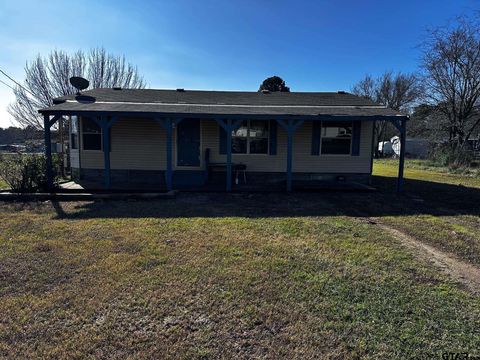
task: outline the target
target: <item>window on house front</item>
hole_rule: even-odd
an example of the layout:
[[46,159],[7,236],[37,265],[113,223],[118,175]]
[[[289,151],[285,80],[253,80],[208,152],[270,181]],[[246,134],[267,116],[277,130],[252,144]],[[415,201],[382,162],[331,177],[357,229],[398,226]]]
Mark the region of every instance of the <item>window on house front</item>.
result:
[[78,117],[76,116],[71,116],[70,120],[71,132],[70,130],[71,135],[70,140],[70,145],[71,149],[78,149]]
[[351,153],[352,133],[352,122],[345,122],[325,121],[322,122],[321,135],[321,154],[327,154],[340,155],[344,154],[347,155]]
[[84,150],[102,150],[102,137],[101,128],[96,122],[91,119],[87,118],[82,118],[82,141]]
[[243,122],[240,127],[232,132],[232,153],[237,154],[268,154],[269,132],[269,121],[248,120]]

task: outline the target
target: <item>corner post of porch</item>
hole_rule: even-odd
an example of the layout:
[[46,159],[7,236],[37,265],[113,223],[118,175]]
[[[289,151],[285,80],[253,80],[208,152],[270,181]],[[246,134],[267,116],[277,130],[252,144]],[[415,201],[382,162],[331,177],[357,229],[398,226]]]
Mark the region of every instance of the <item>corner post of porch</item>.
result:
[[104,117],[101,118],[102,135],[102,139],[104,158],[104,189],[110,189],[111,183],[110,155],[110,128],[107,122],[108,120]]
[[104,188],[108,190],[111,186],[111,175],[110,152],[110,135],[112,125],[117,121],[117,117],[100,116],[96,121],[100,126],[102,130],[102,142],[104,157]]
[[52,162],[51,139],[51,126],[52,126],[49,115],[44,115],[44,134],[45,150],[46,166],[47,188],[50,191],[53,187],[53,175]]
[[226,155],[227,159],[226,170],[226,190],[227,192],[231,192],[232,188],[232,132],[233,128],[231,119],[227,119],[226,128],[226,142],[227,140],[226,148]]
[[400,133],[400,147],[399,164],[397,184],[397,193],[402,193],[403,191],[404,179],[404,164],[405,158],[406,130],[406,119],[401,119],[403,120],[400,120],[398,128]]
[[287,190],[288,192],[292,191],[292,179],[293,177],[292,172],[292,168],[293,146],[293,130],[291,126],[289,126],[287,130]]
[[303,122],[303,120],[298,120],[288,119],[286,123],[282,120],[277,120],[278,123],[284,128],[287,133],[287,164],[286,171],[287,175],[286,182],[286,188],[287,192],[292,192],[292,182],[293,176],[292,172],[293,156],[293,136],[295,131]]
[[167,156],[166,163],[166,170],[165,177],[167,189],[170,192],[173,188],[173,175],[172,154],[172,150],[173,122],[171,118],[167,118],[164,123],[166,132],[166,158]]

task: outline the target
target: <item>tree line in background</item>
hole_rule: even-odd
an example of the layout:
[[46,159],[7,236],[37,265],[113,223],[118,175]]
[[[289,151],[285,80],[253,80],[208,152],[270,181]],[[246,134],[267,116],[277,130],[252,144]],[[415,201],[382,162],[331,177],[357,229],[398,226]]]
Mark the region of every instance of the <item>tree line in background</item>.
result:
[[7,144],[25,143],[25,142],[33,140],[39,140],[43,139],[43,131],[36,128],[32,126],[28,126],[24,128],[15,127],[11,127],[5,128],[0,128],[0,145]]

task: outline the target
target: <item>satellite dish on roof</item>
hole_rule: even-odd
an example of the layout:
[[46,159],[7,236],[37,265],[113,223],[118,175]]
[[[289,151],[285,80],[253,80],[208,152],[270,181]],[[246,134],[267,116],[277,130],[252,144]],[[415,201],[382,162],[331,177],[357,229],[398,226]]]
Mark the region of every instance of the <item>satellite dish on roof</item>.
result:
[[71,77],[70,80],[71,85],[75,87],[78,90],[77,95],[79,95],[81,90],[83,90],[89,87],[89,82],[87,79],[80,77]]

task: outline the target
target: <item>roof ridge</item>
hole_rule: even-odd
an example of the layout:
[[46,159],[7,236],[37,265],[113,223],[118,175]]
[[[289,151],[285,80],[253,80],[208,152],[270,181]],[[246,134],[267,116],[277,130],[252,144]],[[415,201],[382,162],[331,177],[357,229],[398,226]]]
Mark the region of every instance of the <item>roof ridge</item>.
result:
[[[345,95],[349,95],[357,97],[361,97],[346,91],[288,91],[290,92],[273,91],[268,94],[282,94],[286,95],[293,94],[320,94]],[[193,89],[181,88],[183,89],[182,93],[193,92],[207,93],[211,92],[218,93],[244,93],[266,95],[259,91],[245,90],[218,90],[214,89],[210,90],[206,89]],[[121,88],[121,90],[138,91],[155,91],[174,92],[178,92],[177,88],[168,89],[164,88],[144,88],[140,89],[134,88]],[[99,88],[89,89],[82,92],[88,92],[100,90],[119,91],[112,88],[103,87]]]

